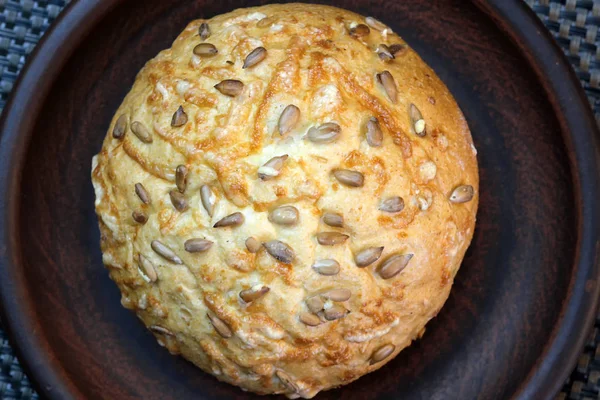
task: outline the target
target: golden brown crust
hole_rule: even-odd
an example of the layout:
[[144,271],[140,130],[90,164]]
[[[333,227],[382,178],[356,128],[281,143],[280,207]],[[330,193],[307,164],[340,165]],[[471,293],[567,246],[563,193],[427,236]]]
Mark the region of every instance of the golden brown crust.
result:
[[[449,92],[432,70],[391,30],[370,28],[370,34],[359,36],[366,18],[331,6],[288,4],[242,9],[204,21],[192,21],[171,47],[146,64],[114,117],[100,154],[94,158],[92,177],[102,237],[103,260],[122,292],[122,304],[134,311],[172,353],[181,355],[220,379],[258,393],[284,393],[290,397],[313,397],[318,391],[346,384],[380,367],[422,334],[426,323],[435,316],[447,298],[452,283],[473,234],[478,201],[478,180],[476,154],[465,119]],[[305,137],[310,128],[333,122],[339,125],[339,136],[332,143],[315,143]],[[286,134],[280,136],[278,122],[283,109],[291,103],[300,109],[300,118]],[[293,205],[298,211],[296,225],[279,225],[268,215],[281,205]],[[384,246],[383,255],[367,267],[357,267],[354,256],[366,248]],[[365,138],[367,120],[377,118],[384,138],[381,146],[371,146]],[[249,251],[245,243],[250,236],[263,243],[277,239],[292,248],[293,258],[278,246]],[[242,81],[244,89],[230,97],[213,87],[225,79]],[[335,259],[340,271],[333,275],[319,274],[312,266],[316,260]],[[342,169],[361,173],[365,183],[351,186],[333,172]],[[381,45],[403,45],[392,61],[382,61],[375,50]],[[475,194],[465,202],[450,201],[454,188],[470,184]],[[401,195],[404,205],[400,212],[380,211],[382,200]],[[208,250],[186,252],[185,242],[196,237],[214,242]],[[266,57],[247,69],[242,68],[247,55],[260,46],[266,48]],[[178,165],[187,166],[187,185],[182,195],[174,181]],[[326,211],[343,215],[344,227],[327,226],[321,218]],[[199,43],[213,44],[219,53],[207,58],[193,53]],[[319,244],[318,232],[338,232],[339,245]],[[216,222],[239,211],[244,221],[213,229]],[[128,125],[123,137],[113,138],[113,129],[123,114]],[[152,143],[130,130],[134,121],[142,124],[150,134]],[[186,117],[182,126],[171,126],[173,115],[181,105]],[[425,136],[411,114],[411,103],[422,113]],[[277,169],[263,167],[271,158],[289,156]],[[377,76],[387,70],[394,79],[393,87],[383,85]],[[135,184],[140,182],[150,198],[146,205],[135,191]],[[198,34],[201,23],[208,23],[212,35],[203,41]],[[307,300],[322,301],[321,311],[308,309]],[[149,216],[144,224],[132,217],[133,211]],[[348,289],[331,295],[340,301],[326,300],[332,289]],[[161,244],[175,254],[155,249]],[[172,199],[183,198],[177,209]],[[148,262],[141,266],[140,255]]]

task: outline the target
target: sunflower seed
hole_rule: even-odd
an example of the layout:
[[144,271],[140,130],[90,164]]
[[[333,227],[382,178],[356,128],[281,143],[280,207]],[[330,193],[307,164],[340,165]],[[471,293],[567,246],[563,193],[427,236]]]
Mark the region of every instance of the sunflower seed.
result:
[[246,58],[242,67],[244,69],[249,68],[259,63],[264,60],[267,54],[267,50],[263,47],[258,47],[248,54]]
[[330,143],[336,140],[339,136],[341,132],[341,127],[337,123],[329,122],[316,127],[311,127],[308,131],[306,136],[311,142],[316,143]]
[[289,226],[297,224],[299,220],[299,213],[297,209],[293,206],[280,206],[270,212],[268,217],[269,221],[275,224]]
[[188,240],[184,244],[184,249],[188,252],[193,253],[204,252],[208,250],[212,247],[213,243],[212,241],[200,238],[193,238]]
[[377,78],[378,82],[382,85],[387,95],[392,103],[397,103],[397,90],[395,80],[391,73],[388,71],[384,71],[377,74]]
[[383,143],[383,134],[380,125],[378,121],[375,117],[371,117],[368,121],[366,127],[367,128],[366,137],[367,143],[372,147],[380,147]]
[[374,364],[382,361],[388,357],[394,352],[395,348],[396,347],[392,344],[387,344],[374,351],[370,359],[370,364],[372,365]]
[[388,28],[387,26],[378,20],[372,17],[366,17],[365,21],[367,25],[374,29],[378,31],[383,31]]
[[322,322],[318,316],[314,314],[305,312],[304,312],[299,315],[299,320],[305,324],[309,326],[317,326],[321,324]]
[[171,190],[169,193],[171,202],[177,211],[183,212],[187,210],[189,205],[184,195],[178,191],[176,190]]
[[290,131],[297,124],[299,120],[301,115],[300,110],[296,105],[290,104],[282,112],[278,122],[278,128],[280,135],[283,135]]
[[316,236],[319,244],[324,245],[331,246],[343,243],[350,237],[348,235],[337,232],[319,232]]
[[158,278],[155,268],[151,261],[141,254],[139,254],[138,259],[139,270],[145,280],[149,282],[155,282]]
[[333,289],[323,293],[320,294],[323,298],[331,300],[337,302],[343,302],[349,300],[351,296],[351,292],[349,289],[343,288],[336,288],[338,289]]
[[262,180],[269,180],[279,175],[280,172],[283,167],[285,161],[287,160],[288,156],[287,154],[281,156],[273,157],[262,166],[258,170],[258,177]]
[[201,23],[200,27],[199,28],[199,33],[201,40],[206,40],[210,35],[211,34],[209,25],[206,23]]
[[242,93],[244,85],[241,81],[228,79],[229,80],[224,80],[214,86],[219,92],[227,96],[231,97],[235,97]]
[[143,185],[140,183],[136,183],[134,187],[135,187],[135,191],[138,196],[143,203],[146,204],[150,204],[151,201],[149,196]]
[[376,52],[381,60],[384,61],[390,61],[394,59],[395,57],[388,46],[384,44],[380,44],[376,49]]
[[289,264],[294,260],[295,254],[291,247],[284,243],[278,240],[273,240],[262,244],[267,252],[278,261]]
[[364,184],[364,175],[357,171],[343,169],[339,169],[332,172],[337,180],[344,185],[351,187],[362,187]]
[[260,249],[261,245],[259,241],[253,237],[250,237],[246,239],[245,243],[246,247],[250,253],[257,253]]
[[294,383],[293,382],[289,375],[281,371],[276,371],[276,375],[287,389],[288,390],[294,392],[292,393],[297,393],[299,390],[298,386]]
[[330,321],[339,319],[345,317],[348,312],[346,308],[341,305],[336,304],[329,308],[325,310],[324,311],[324,315],[326,320]]
[[171,124],[172,127],[180,127],[186,124],[188,120],[188,117],[184,110],[182,106],[179,106],[179,107],[173,115],[172,117]]
[[355,262],[358,267],[365,267],[370,265],[375,262],[381,257],[384,247],[382,246],[380,247],[372,247],[364,249],[355,254]]
[[142,211],[133,211],[132,216],[132,217],[134,220],[136,222],[140,224],[145,224],[146,223],[148,219],[148,215]]
[[202,57],[210,57],[215,56],[218,52],[217,48],[212,44],[208,43],[201,43],[194,47],[193,52],[196,55]]
[[151,134],[147,128],[140,122],[136,121],[134,121],[131,125],[130,129],[135,135],[140,140],[144,143],[152,143],[153,139]]
[[183,264],[183,261],[168,247],[161,242],[157,240],[153,240],[151,243],[151,248],[159,255],[165,259],[176,264]]
[[161,326],[157,325],[152,325],[148,327],[149,330],[155,333],[156,333],[169,336],[174,336],[174,334],[169,330]]
[[113,132],[112,134],[115,139],[121,139],[124,135],[126,133],[127,127],[127,116],[123,113],[117,120],[114,127]]
[[370,34],[370,30],[368,26],[364,24],[359,24],[349,30],[350,35],[356,38],[361,38],[369,35]]
[[262,28],[270,27],[276,21],[275,18],[271,17],[266,17],[261,19],[260,19],[257,24],[257,27]]
[[398,44],[393,44],[389,46],[389,50],[391,54],[395,57],[403,52],[407,49],[407,46],[406,45]]
[[342,215],[335,213],[330,212],[326,212],[323,216],[323,222],[327,225],[334,227],[343,227],[344,223],[344,220]]
[[312,268],[318,273],[325,276],[332,276],[338,274],[340,270],[340,264],[336,260],[330,259],[322,259],[316,261],[312,264]]
[[181,193],[184,193],[187,187],[187,180],[188,170],[186,166],[184,165],[179,165],[176,169],[176,185],[178,189]]
[[414,131],[417,136],[422,137],[426,136],[426,125],[422,115],[419,109],[415,105],[411,103],[410,108],[410,115],[411,121]]
[[225,227],[234,227],[239,226],[243,224],[245,219],[243,214],[240,212],[236,212],[234,213],[229,215],[223,218],[217,222],[213,225],[214,228]]
[[462,203],[469,202],[474,196],[474,190],[473,186],[469,185],[462,185],[455,188],[450,196],[449,200],[453,203]]
[[263,296],[270,291],[270,288],[266,286],[263,286],[257,289],[253,288],[241,291],[239,295],[242,300],[247,303],[254,301]]
[[379,210],[386,212],[392,213],[396,213],[402,211],[405,205],[403,198],[399,196],[396,196],[385,199],[379,206]]
[[219,335],[225,338],[230,338],[234,335],[233,334],[231,330],[222,320],[215,316],[211,316],[210,314],[207,314],[208,317],[215,330],[216,330]]
[[209,216],[212,217],[213,215],[214,210],[215,202],[214,194],[213,193],[208,185],[202,185],[200,189],[200,194],[202,203]]
[[308,309],[313,313],[316,313],[324,309],[324,301],[321,297],[317,295],[309,298],[305,300]]
[[410,253],[408,254],[397,254],[392,256],[385,261],[379,268],[379,275],[384,279],[389,279],[395,276],[401,272],[407,265],[414,255]]

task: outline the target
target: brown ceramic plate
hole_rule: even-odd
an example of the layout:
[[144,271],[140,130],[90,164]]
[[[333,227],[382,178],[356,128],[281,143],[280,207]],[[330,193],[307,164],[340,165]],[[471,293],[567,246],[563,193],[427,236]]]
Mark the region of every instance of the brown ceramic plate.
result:
[[[466,115],[478,150],[481,173],[481,201],[475,238],[458,275],[451,296],[439,316],[429,324],[425,336],[382,369],[340,389],[322,393],[319,399],[442,399],[549,398],[556,393],[575,362],[594,317],[599,292],[598,277],[599,209],[598,132],[582,89],[563,56],[538,20],[520,0],[445,0],[395,1],[339,0],[332,3],[385,21],[404,37],[436,71],[451,90]],[[170,356],[130,313],[119,305],[120,294],[102,266],[90,175],[91,157],[98,152],[111,117],[145,62],[169,45],[190,20],[264,2],[221,0],[82,0],[73,2],[34,53],[15,90],[1,122],[0,165],[0,288],[4,321],[31,375],[44,395],[53,399],[248,399],[257,397],[222,383],[180,358]]]

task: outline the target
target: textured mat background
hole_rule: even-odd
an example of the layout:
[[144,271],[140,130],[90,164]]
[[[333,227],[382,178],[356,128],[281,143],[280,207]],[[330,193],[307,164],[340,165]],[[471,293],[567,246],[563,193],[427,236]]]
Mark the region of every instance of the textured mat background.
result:
[[[600,0],[526,0],[527,4],[533,9],[555,37],[569,58],[587,94],[596,116],[596,120],[600,122]],[[0,0],[0,112],[4,106],[14,82],[26,59],[43,34],[70,0]],[[576,367],[557,397],[558,400],[593,400],[600,399],[600,317],[599,317]],[[39,399],[22,369],[0,324],[0,399],[13,400]]]

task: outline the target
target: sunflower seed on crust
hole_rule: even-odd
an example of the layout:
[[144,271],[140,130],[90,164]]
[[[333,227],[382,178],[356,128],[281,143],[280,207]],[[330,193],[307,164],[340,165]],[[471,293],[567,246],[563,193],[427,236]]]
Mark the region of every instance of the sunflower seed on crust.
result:
[[340,135],[341,131],[341,127],[336,123],[332,122],[328,122],[321,125],[317,127],[311,127],[308,131],[306,137],[310,142],[322,144],[330,143],[336,140]]
[[338,169],[333,171],[334,177],[342,184],[349,187],[362,187],[364,184],[364,176],[361,172],[351,170],[343,169]]
[[378,31],[383,31],[389,28],[384,24],[380,21],[370,16],[365,18],[365,21],[368,26]]
[[380,44],[376,49],[376,52],[381,60],[384,61],[390,61],[394,59],[395,57],[388,46],[384,44]]
[[340,270],[340,264],[336,260],[332,259],[321,259],[316,261],[312,264],[312,268],[318,273],[325,276],[330,276],[337,275]]
[[305,302],[307,306],[307,307],[311,312],[316,314],[318,312],[323,310],[325,304],[323,299],[318,295],[305,299]]
[[402,44],[393,44],[389,46],[389,50],[394,57],[395,57],[407,50],[407,46]]
[[349,289],[345,288],[336,288],[320,294],[323,298],[331,300],[337,302],[342,302],[346,301],[350,299],[352,293]]
[[228,79],[222,81],[214,86],[219,92],[227,96],[231,97],[235,97],[242,93],[244,85],[241,81]]
[[245,242],[246,247],[250,253],[256,253],[260,250],[261,246],[261,244],[258,240],[253,237],[248,237]]
[[193,253],[204,252],[208,250],[213,246],[213,242],[209,240],[200,238],[193,238],[188,240],[184,244],[184,249],[188,252]]
[[172,127],[180,127],[186,124],[188,120],[188,117],[184,110],[182,106],[179,106],[179,107],[173,115],[172,117],[171,124]]
[[151,243],[151,248],[160,256],[168,261],[181,265],[183,262],[169,247],[165,245],[161,242],[157,240],[153,240]]
[[374,351],[370,359],[370,364],[372,365],[376,363],[380,362],[387,358],[394,352],[395,348],[396,347],[392,344],[387,344]]
[[275,224],[286,226],[290,226],[298,224],[299,219],[299,213],[297,207],[287,205],[278,207],[270,212],[268,218],[269,221]]
[[176,336],[171,331],[161,326],[157,325],[152,325],[148,327],[148,329],[155,333],[156,333],[169,336]]
[[117,119],[117,120],[113,129],[113,130],[112,134],[115,139],[122,139],[126,132],[127,128],[127,115],[123,114]]
[[381,129],[380,125],[378,121],[375,117],[371,117],[368,121],[366,125],[367,132],[366,133],[366,139],[368,144],[372,147],[378,147],[382,146],[383,142],[383,133]]
[[426,136],[426,126],[425,121],[419,109],[415,105],[411,103],[410,106],[410,117],[412,126],[416,135],[420,137]]
[[187,187],[187,180],[188,170],[186,166],[184,165],[179,165],[176,169],[176,185],[178,189],[181,193],[184,193]]
[[397,103],[397,94],[398,96],[395,80],[391,73],[388,71],[384,71],[377,74],[377,79],[384,89],[387,95],[392,103]]
[[464,203],[468,202],[472,200],[474,196],[474,190],[473,186],[469,185],[462,185],[455,188],[448,199],[453,203]]
[[148,144],[153,142],[153,139],[151,134],[149,130],[142,123],[138,121],[134,121],[131,125],[130,129],[135,135],[138,139],[144,143]]
[[214,216],[213,215],[215,203],[214,195],[212,191],[208,185],[202,185],[200,189],[200,191],[201,201],[205,209],[210,217]]
[[211,31],[210,33],[210,28],[208,24],[204,22],[203,24],[202,22],[199,28],[199,35],[201,39],[202,40],[206,40],[209,36],[210,38]]
[[196,55],[202,57],[211,57],[215,56],[218,52],[218,50],[213,44],[207,43],[201,43],[194,47],[193,52]]
[[146,223],[148,219],[148,215],[142,211],[133,211],[132,213],[132,217],[134,220],[136,222],[140,224],[145,224]]
[[352,28],[350,28],[349,32],[351,36],[357,38],[361,38],[369,35],[370,33],[370,29],[367,25],[363,24],[360,24]]
[[322,245],[331,246],[343,243],[350,237],[348,235],[337,232],[320,232],[316,234],[318,243]]
[[217,222],[213,225],[214,228],[225,227],[234,227],[239,226],[243,224],[245,220],[244,215],[240,212],[236,212],[234,213],[229,215],[223,218]]
[[346,308],[341,305],[337,304],[336,304],[331,307],[324,310],[324,315],[326,320],[330,321],[339,319],[344,317],[347,315],[348,311]]
[[279,175],[280,172],[283,167],[285,162],[288,158],[288,154],[283,154],[285,155],[273,157],[262,166],[258,170],[258,177],[262,180],[269,180]]
[[151,201],[149,196],[143,185],[140,183],[136,183],[134,187],[137,195],[144,204],[150,204]]
[[181,212],[183,212],[187,210],[189,206],[187,201],[184,195],[177,190],[171,190],[169,193],[170,198],[171,202],[175,209]]
[[142,274],[142,277],[146,280],[150,282],[155,282],[158,278],[155,267],[154,267],[153,263],[140,253],[138,256],[138,262],[139,270]]
[[267,55],[267,50],[263,47],[258,47],[248,54],[246,58],[242,67],[244,69],[252,67],[265,59]]
[[242,300],[247,303],[253,302],[263,296],[270,291],[270,288],[266,286],[262,286],[262,287],[256,289],[254,288],[247,289],[240,292],[239,295]]
[[271,241],[263,243],[263,245],[268,253],[277,260],[281,262],[289,264],[294,260],[295,254],[292,248],[286,244],[278,240],[271,240]]
[[323,221],[326,225],[334,227],[340,227],[340,228],[344,226],[344,220],[342,215],[335,213],[330,212],[326,212],[323,216]]
[[381,257],[384,247],[382,246],[380,247],[370,247],[362,250],[355,254],[354,259],[355,257],[355,262],[358,267],[365,267],[370,265],[375,262]]
[[314,314],[305,312],[304,312],[299,315],[299,320],[303,323],[309,326],[317,326],[321,324],[322,324],[322,322],[318,316]]
[[397,254],[390,257],[380,265],[379,270],[379,275],[384,279],[388,279],[392,278],[400,273],[408,264],[414,255],[415,254],[409,253],[407,254]]
[[231,330],[222,320],[215,316],[211,316],[211,315],[207,313],[207,315],[216,332],[221,336],[224,338],[230,338],[234,335],[233,334]]
[[282,371],[277,370],[279,371],[276,371],[276,375],[282,383],[286,388],[288,390],[294,393],[300,392],[299,391],[299,389],[297,385],[292,381],[291,377]]
[[392,213],[396,213],[402,211],[405,205],[403,198],[399,196],[393,196],[395,197],[390,197],[384,200],[379,206],[379,210],[386,212]]
[[300,110],[296,105],[290,104],[282,112],[278,122],[278,128],[280,135],[284,135],[290,131],[297,124],[299,120],[301,115]]

